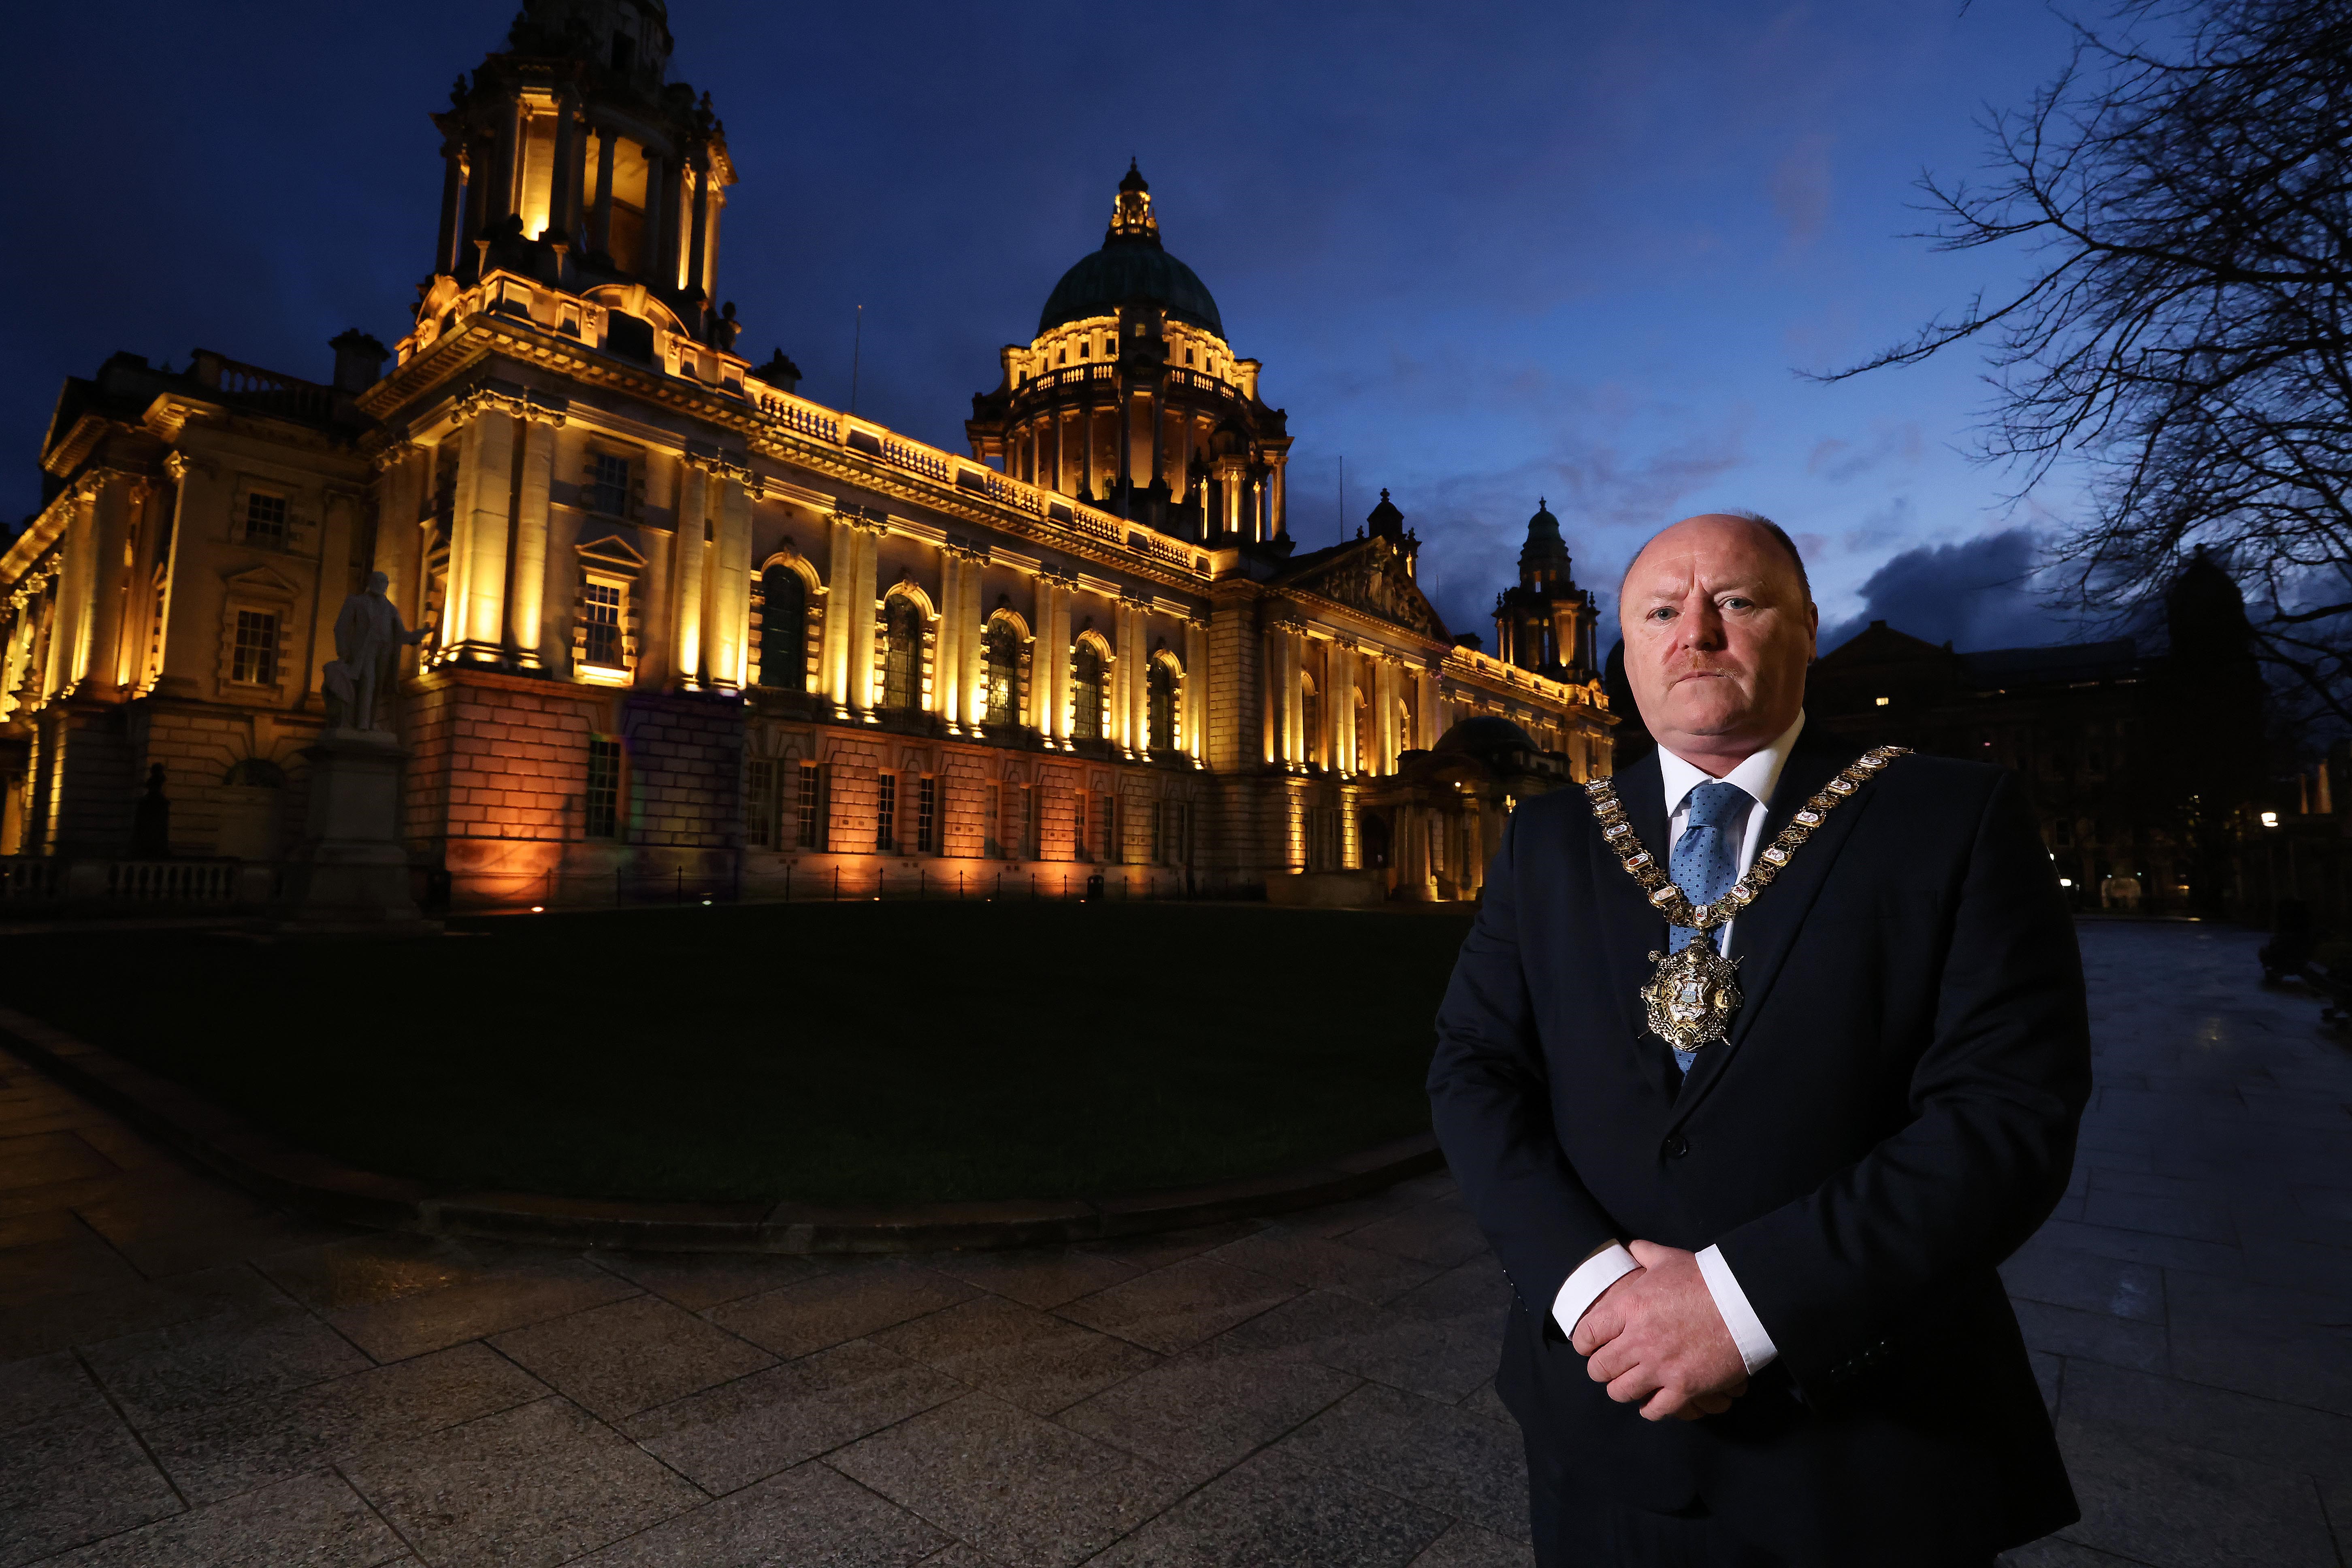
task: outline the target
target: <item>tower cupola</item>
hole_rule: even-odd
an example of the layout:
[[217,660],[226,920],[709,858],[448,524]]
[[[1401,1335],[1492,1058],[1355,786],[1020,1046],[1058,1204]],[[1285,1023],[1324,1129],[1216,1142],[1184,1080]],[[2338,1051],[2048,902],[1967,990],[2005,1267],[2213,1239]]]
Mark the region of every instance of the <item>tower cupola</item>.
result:
[[1529,520],[1520,557],[1518,584],[1498,596],[1495,612],[1498,656],[1507,662],[1558,679],[1579,681],[1589,679],[1596,669],[1592,642],[1598,616],[1594,595],[1574,584],[1570,554],[1557,517],[1549,510],[1548,500],[1540,497],[1538,510]]
[[664,0],[526,0],[501,52],[491,54],[453,89],[448,109],[432,116],[442,135],[445,173],[434,274],[466,288],[501,269],[581,294],[608,285],[650,291],[698,340],[729,349],[740,325],[719,307],[716,269],[720,217],[735,175],[720,123],[707,96],[667,77],[673,47]]

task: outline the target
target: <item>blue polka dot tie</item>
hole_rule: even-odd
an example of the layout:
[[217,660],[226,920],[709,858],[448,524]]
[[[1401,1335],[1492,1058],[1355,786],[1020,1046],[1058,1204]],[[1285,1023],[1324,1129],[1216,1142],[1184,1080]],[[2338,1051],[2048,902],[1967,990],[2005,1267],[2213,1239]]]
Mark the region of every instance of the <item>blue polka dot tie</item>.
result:
[[[1694,787],[1687,797],[1688,815],[1684,833],[1674,844],[1669,858],[1669,875],[1693,904],[1709,904],[1727,891],[1737,879],[1738,856],[1754,798],[1736,785],[1710,781]],[[1703,932],[1695,927],[1670,927],[1670,948],[1678,952],[1702,938],[1720,950],[1722,926]],[[1675,1051],[1676,1065],[1686,1075],[1696,1058],[1696,1052]]]

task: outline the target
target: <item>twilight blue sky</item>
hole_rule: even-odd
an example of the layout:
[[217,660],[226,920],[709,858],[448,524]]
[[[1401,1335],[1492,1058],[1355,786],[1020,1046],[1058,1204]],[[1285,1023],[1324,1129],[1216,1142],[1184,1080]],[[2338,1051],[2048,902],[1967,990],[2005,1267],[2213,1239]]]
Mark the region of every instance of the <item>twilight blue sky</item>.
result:
[[[1976,169],[1983,104],[2015,105],[2063,62],[2065,27],[2035,0],[1864,0],[1804,5],[1574,3],[1396,5],[1045,4],[814,5],[673,0],[674,74],[713,92],[737,164],[719,273],[754,359],[784,346],[821,401],[847,401],[854,307],[866,306],[860,412],[957,450],[971,394],[995,382],[997,345],[1027,337],[1059,272],[1097,243],[1129,153],[1150,180],[1168,243],[1215,293],[1236,352],[1264,361],[1263,395],[1290,414],[1293,531],[1310,548],[1351,531],[1385,485],[1424,540],[1424,578],[1454,629],[1483,631],[1539,494],[1561,518],[1582,580],[1609,600],[1632,548],[1664,521],[1710,507],[1751,506],[1780,519],[1806,547],[1828,633],[1869,614],[1964,648],[2058,640],[2067,633],[2019,590],[2037,531],[2065,519],[2063,491],[2005,511],[2003,477],[1959,456],[1985,391],[1968,356],[1823,388],[1794,374],[1857,357],[2018,270],[2020,257],[1936,257],[1914,240],[1913,176]],[[352,324],[395,339],[429,260],[440,169],[427,113],[503,34],[511,8],[492,0],[84,4],[21,13],[9,30],[23,68],[0,111],[11,244],[1,247],[0,518],[38,503],[35,457],[59,382],[122,348],[182,365],[194,345],[324,380],[330,336]]]

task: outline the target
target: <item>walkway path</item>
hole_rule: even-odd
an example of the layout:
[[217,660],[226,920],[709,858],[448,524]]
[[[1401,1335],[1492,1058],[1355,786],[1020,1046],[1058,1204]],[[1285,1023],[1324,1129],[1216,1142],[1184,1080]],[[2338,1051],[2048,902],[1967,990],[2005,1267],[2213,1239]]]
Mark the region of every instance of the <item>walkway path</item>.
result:
[[[1287,1220],[1066,1250],[867,1260],[593,1255],[358,1233],[271,1213],[172,1161],[20,1065],[0,1058],[0,1564],[534,1564],[657,1565],[1312,1564],[1449,1568],[1528,1563],[1516,1430],[1491,1394],[1500,1278],[1444,1176]],[[2087,1517],[2068,1537],[2013,1554],[2021,1566],[2333,1564],[2352,1546],[2352,1050],[2315,1035],[2308,999],[2250,989],[2252,939],[2191,926],[2084,926],[2100,1016],[2101,1087],[2071,1195],[2008,1272],[2066,1443]]]

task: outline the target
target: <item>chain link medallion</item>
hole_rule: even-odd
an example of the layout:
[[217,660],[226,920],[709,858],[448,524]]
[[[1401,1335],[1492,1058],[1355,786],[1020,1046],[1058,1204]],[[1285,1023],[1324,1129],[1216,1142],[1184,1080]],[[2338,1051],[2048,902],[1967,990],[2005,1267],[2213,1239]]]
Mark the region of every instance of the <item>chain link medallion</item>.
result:
[[[1583,785],[1608,847],[1671,925],[1707,931],[1727,924],[1774,879],[1830,813],[1908,747],[1874,747],[1842,770],[1794,813],[1791,821],[1759,855],[1754,865],[1713,903],[1694,905],[1635,836],[1610,779],[1596,779]],[[1648,1028],[1679,1051],[1692,1052],[1724,1037],[1742,999],[1737,984],[1737,961],[1723,956],[1711,940],[1695,942],[1675,953],[1648,953],[1656,969],[1641,992]]]

